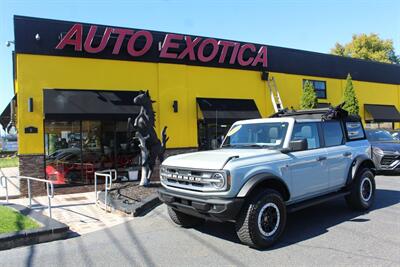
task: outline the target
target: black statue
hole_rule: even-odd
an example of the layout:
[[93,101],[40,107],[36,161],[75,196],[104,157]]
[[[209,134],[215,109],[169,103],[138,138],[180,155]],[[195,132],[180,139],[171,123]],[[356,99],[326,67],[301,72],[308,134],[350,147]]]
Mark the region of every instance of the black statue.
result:
[[137,140],[139,143],[139,147],[141,151],[140,158],[140,163],[142,167],[140,185],[145,186],[149,184],[150,178],[154,168],[157,157],[161,163],[164,158],[164,153],[166,148],[166,144],[169,138],[167,137],[166,132],[167,126],[162,131],[162,141],[159,140],[155,131],[155,113],[151,104],[155,102],[151,100],[148,90],[147,92],[141,91],[139,95],[134,98],[134,104],[141,106],[140,112],[132,124],[131,118],[128,119],[128,138],[132,141]]

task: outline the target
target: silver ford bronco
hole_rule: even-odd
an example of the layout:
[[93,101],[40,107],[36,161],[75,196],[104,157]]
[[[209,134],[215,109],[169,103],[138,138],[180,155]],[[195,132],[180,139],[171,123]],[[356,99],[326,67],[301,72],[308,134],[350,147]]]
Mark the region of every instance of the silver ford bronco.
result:
[[169,157],[161,164],[160,177],[163,188],[159,190],[159,197],[168,207],[168,213],[173,222],[184,227],[191,227],[206,220],[223,221],[230,221],[235,223],[238,237],[243,243],[256,248],[266,248],[274,244],[281,236],[284,230],[288,213],[338,197],[345,197],[347,204],[352,208],[359,210],[367,210],[373,205],[375,193],[375,184],[374,177],[375,167],[371,157],[371,146],[366,138],[363,126],[358,116],[350,116],[340,107],[335,108],[297,111],[285,110],[277,113],[268,118],[239,121],[233,124],[226,135],[220,149],[215,150],[183,154]]

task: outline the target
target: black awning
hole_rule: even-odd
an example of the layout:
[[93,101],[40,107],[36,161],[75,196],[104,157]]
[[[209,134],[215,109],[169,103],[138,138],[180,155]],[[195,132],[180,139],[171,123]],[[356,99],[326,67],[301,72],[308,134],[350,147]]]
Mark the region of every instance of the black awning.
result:
[[368,112],[370,116],[365,116],[366,120],[367,121],[380,122],[400,122],[400,114],[397,109],[394,105],[388,105],[368,104],[364,104],[364,109]]
[[9,103],[5,108],[1,114],[0,117],[0,123],[4,129],[5,129],[9,122],[10,122],[11,118],[11,103]]
[[126,119],[129,117],[135,117],[139,112],[140,106],[134,105],[133,100],[139,93],[138,91],[108,91],[86,90],[71,90],[49,89],[44,89],[44,114],[46,119],[69,120],[78,120],[82,119],[93,120],[119,120]]
[[228,99],[206,98],[197,98],[197,102],[203,115],[205,122],[213,122],[218,121],[222,123],[232,123],[238,120],[262,118],[253,99]]
[[0,116],[0,123],[3,127],[5,129],[9,124],[12,118],[10,117],[12,116],[11,112],[11,105],[16,105],[16,95],[14,95],[10,102],[5,108],[2,112]]

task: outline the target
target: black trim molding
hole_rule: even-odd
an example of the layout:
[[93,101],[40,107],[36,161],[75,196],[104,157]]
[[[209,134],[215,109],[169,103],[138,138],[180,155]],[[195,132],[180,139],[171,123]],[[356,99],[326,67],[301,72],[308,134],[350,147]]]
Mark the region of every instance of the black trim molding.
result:
[[[222,52],[222,47],[217,48],[219,53],[209,61],[189,60],[189,55],[181,59],[160,57],[160,47],[166,39],[167,32],[149,31],[154,39],[147,53],[133,58],[124,48],[117,54],[113,54],[113,49],[118,37],[111,34],[109,42],[103,51],[98,53],[90,53],[83,50],[77,52],[70,44],[61,49],[55,49],[61,40],[76,22],[63,21],[20,16],[14,16],[15,50],[17,54],[29,54],[108,59],[151,62],[164,63],[171,63],[252,70],[257,71],[265,70],[275,72],[291,74],[314,76],[330,78],[345,79],[349,72],[354,80],[393,84],[400,84],[400,65],[381,63],[300,50],[273,46],[269,46],[219,39],[221,41],[233,42],[253,47],[255,52],[264,47],[267,47],[267,67],[259,64],[243,66],[236,61],[231,65],[228,59],[221,63],[217,62]],[[93,46],[98,47],[107,26],[101,25],[92,25],[97,27],[96,34],[93,38]],[[176,43],[177,47],[171,48],[173,52],[180,53],[186,49],[186,43],[183,39],[181,43]],[[82,43],[84,42],[92,24],[81,23],[83,27],[83,34]],[[139,37],[133,49],[140,50],[145,46],[144,40]],[[204,47],[204,55],[211,53],[212,45],[208,45]],[[242,57],[247,60],[251,55],[248,48]],[[126,47],[129,40],[127,36],[122,42],[122,47]],[[226,57],[230,58],[233,49],[228,49]],[[198,36],[184,35],[193,41]],[[123,29],[137,32],[141,29]],[[203,39],[208,39],[216,40],[211,38],[199,37]],[[193,52],[197,54],[197,45]]]

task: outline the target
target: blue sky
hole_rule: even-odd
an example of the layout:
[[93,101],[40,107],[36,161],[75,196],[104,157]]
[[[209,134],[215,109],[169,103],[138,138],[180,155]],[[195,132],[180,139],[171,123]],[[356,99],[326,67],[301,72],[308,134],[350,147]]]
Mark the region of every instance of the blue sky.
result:
[[184,33],[267,44],[326,53],[338,42],[342,43],[350,41],[353,33],[377,33],[383,38],[393,39],[397,55],[400,54],[400,1],[396,0],[365,1],[359,0],[336,0],[302,1],[298,0],[252,1],[236,0],[224,1],[174,1],[170,0],[158,1],[134,1],[120,0],[106,1],[72,0],[64,1],[32,0],[22,1],[0,0],[0,114],[13,96],[11,52],[14,46],[6,47],[5,42],[13,39],[13,15],[22,15],[65,20],[77,21],[128,27]]

